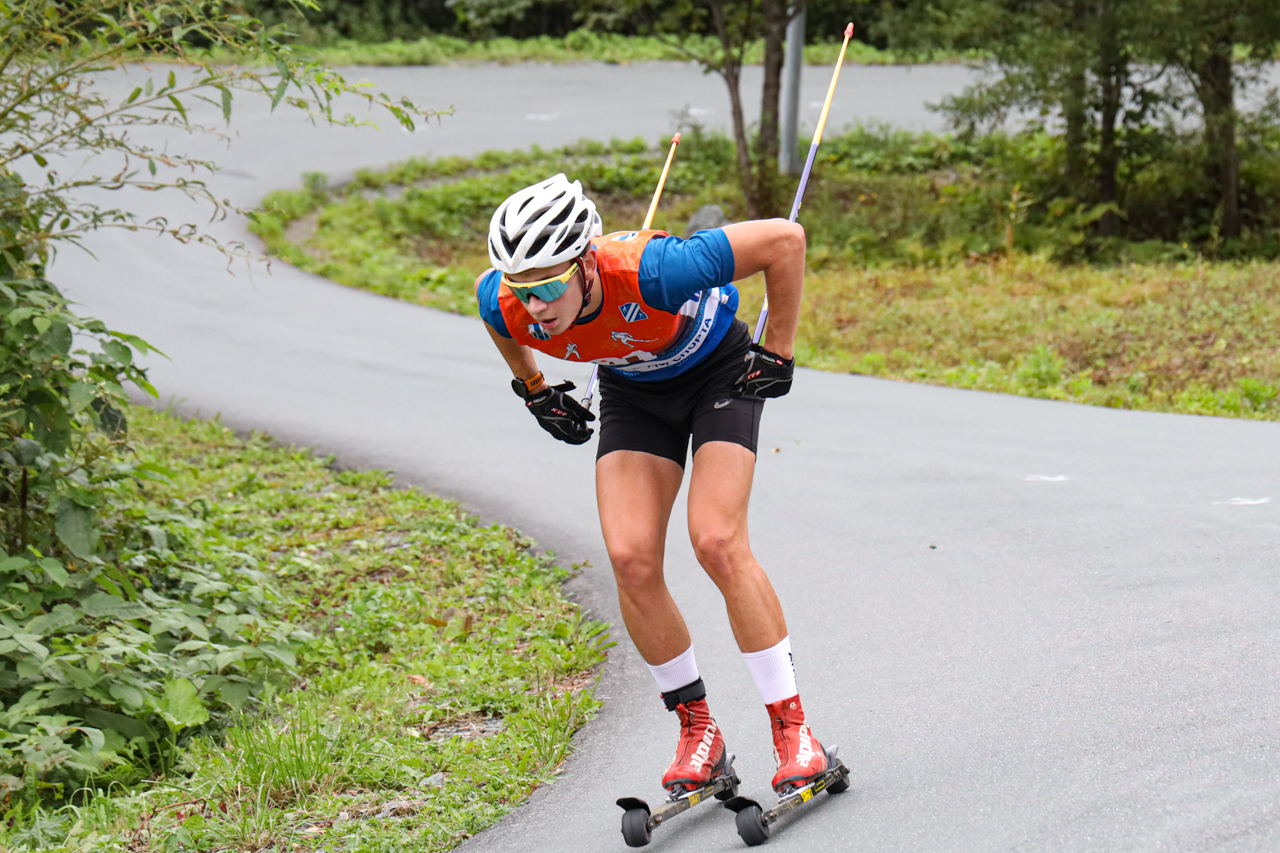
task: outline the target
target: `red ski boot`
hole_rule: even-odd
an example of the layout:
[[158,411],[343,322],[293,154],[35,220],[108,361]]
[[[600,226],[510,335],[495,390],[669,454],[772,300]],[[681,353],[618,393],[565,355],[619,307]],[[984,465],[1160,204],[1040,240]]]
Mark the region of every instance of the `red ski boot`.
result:
[[663,777],[663,787],[674,792],[699,788],[724,774],[727,765],[725,745],[718,725],[710,714],[702,681],[700,679],[690,685],[662,696],[667,707],[677,713],[681,725],[679,741],[673,761]]
[[778,768],[772,780],[772,787],[780,794],[803,787],[825,771],[828,765],[825,751],[808,727],[800,700],[797,695],[766,706],[771,721],[775,758]]

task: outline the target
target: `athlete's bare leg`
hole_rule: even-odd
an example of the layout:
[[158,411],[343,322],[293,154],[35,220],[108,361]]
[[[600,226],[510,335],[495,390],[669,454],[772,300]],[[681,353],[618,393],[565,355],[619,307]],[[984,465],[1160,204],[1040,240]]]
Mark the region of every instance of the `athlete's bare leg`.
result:
[[694,457],[688,500],[688,524],[691,538],[698,560],[724,596],[731,626],[741,651],[747,653],[771,648],[788,635],[780,603],[767,575],[752,554],[748,540],[747,513],[756,457],[748,448],[731,442],[711,441],[701,446]]
[[686,625],[665,583],[663,561],[667,523],[683,477],[683,469],[672,460],[643,452],[619,450],[606,454],[596,464],[597,494],[602,530],[616,578],[622,615],[632,640],[646,662],[656,666],[673,659],[689,648],[691,642]]

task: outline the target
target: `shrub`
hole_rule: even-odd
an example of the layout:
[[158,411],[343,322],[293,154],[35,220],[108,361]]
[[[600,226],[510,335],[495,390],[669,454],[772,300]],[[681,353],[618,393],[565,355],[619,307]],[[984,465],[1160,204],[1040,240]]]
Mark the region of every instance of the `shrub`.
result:
[[[35,551],[57,557],[88,559],[96,552],[96,514],[103,504],[103,484],[120,480],[114,456],[128,427],[119,411],[126,400],[122,383],[128,380],[153,393],[143,371],[134,364],[134,352],[145,353],[150,349],[140,338],[108,331],[100,321],[75,316],[56,287],[40,278],[0,278],[0,448],[0,517],[3,521],[4,549],[14,555]],[[97,352],[72,348],[75,337],[98,344]]]
[[[29,798],[48,788],[57,793],[91,775],[138,773],[129,762],[164,770],[183,732],[210,721],[210,714],[240,709],[263,689],[268,673],[292,666],[293,629],[269,616],[272,593],[250,562],[226,552],[211,560],[189,553],[186,542],[203,523],[194,509],[177,505],[166,511],[127,509],[135,490],[165,477],[165,471],[132,458],[127,445],[124,381],[151,390],[133,355],[150,351],[141,339],[108,331],[100,321],[75,316],[55,286],[38,278],[0,280],[0,515],[5,556],[0,563],[0,791]],[[97,344],[97,350],[73,349],[76,341]]]

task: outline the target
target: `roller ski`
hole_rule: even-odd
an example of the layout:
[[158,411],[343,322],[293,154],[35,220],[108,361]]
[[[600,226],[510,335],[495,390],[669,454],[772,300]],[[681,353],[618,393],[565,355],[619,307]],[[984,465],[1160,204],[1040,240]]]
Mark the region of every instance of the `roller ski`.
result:
[[735,820],[738,833],[747,846],[758,846],[769,839],[772,825],[784,815],[803,806],[824,790],[832,794],[842,793],[848,789],[849,769],[839,760],[837,745],[824,749],[809,730],[798,696],[766,706],[770,714],[777,769],[771,785],[779,796],[778,804],[766,812],[756,800],[735,795],[724,804],[737,814]]
[[718,725],[710,714],[700,680],[663,698],[669,709],[676,712],[680,721],[680,738],[673,761],[663,777],[663,785],[668,791],[668,800],[656,809],[651,809],[645,800],[630,797],[618,799],[616,804],[624,810],[621,830],[626,844],[631,847],[641,847],[647,845],[655,828],[679,814],[711,798],[723,801],[736,797],[740,783],[733,766],[734,756],[726,751],[724,741]]

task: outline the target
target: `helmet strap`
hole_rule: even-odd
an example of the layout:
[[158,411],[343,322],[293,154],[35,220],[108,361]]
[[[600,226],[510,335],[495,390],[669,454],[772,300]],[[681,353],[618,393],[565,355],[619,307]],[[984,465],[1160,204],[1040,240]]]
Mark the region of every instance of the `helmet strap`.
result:
[[582,313],[588,309],[593,287],[593,282],[591,277],[587,273],[583,261],[586,255],[586,250],[577,260],[578,266],[583,278],[583,302],[578,314],[570,328],[576,326],[581,319]]

